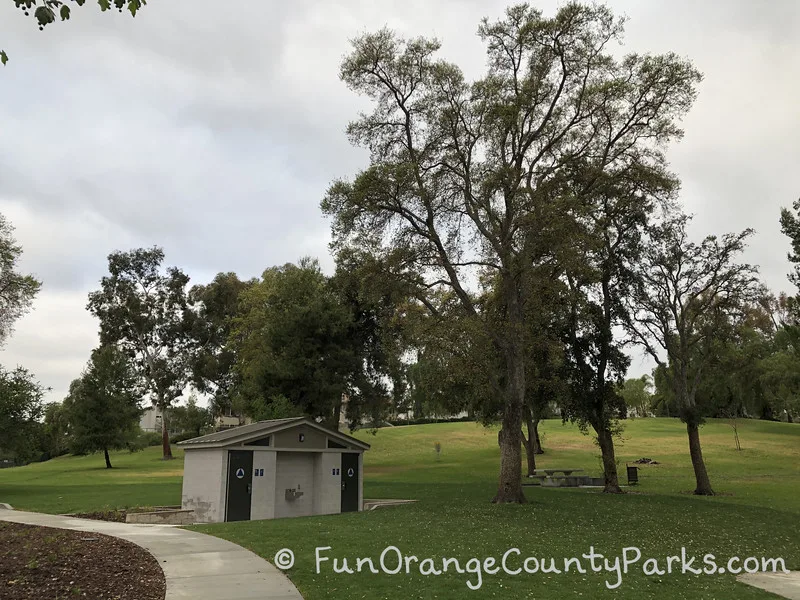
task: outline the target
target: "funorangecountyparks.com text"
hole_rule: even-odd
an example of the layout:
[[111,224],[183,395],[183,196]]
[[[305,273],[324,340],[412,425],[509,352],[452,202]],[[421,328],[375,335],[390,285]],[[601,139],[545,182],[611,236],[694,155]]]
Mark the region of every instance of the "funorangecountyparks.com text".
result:
[[[376,574],[438,576],[447,573],[463,574],[466,586],[473,591],[483,587],[485,577],[500,574],[519,576],[543,574],[567,575],[571,574],[606,573],[605,584],[608,589],[620,588],[627,573],[639,570],[646,576],[663,575],[712,575],[766,572],[788,572],[783,558],[747,557],[718,558],[715,554],[707,553],[701,556],[689,553],[682,547],[679,554],[646,558],[638,547],[626,547],[617,555],[606,556],[596,551],[594,545],[578,557],[565,558],[526,556],[519,548],[510,548],[498,557],[460,559],[449,557],[420,557],[402,552],[400,548],[392,545],[385,548],[377,557],[337,557],[329,546],[315,548],[315,571],[318,575],[324,571],[345,575],[356,575],[363,572]],[[275,555],[274,564],[285,571],[294,565],[294,553],[285,547]]]

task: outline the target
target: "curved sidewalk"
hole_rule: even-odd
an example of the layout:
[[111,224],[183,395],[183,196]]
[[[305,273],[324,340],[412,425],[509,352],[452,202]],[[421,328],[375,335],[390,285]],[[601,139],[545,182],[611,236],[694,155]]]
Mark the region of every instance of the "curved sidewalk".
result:
[[131,524],[91,520],[5,509],[0,504],[0,520],[19,523],[106,534],[130,541],[146,549],[155,556],[163,570],[166,580],[166,600],[192,599],[197,600],[302,600],[302,596],[285,575],[272,565],[252,552],[225,540],[172,526]]

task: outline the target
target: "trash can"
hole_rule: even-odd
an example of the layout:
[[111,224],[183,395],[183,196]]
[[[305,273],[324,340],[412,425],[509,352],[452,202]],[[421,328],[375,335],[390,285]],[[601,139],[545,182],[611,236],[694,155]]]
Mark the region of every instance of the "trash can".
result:
[[638,484],[638,466],[633,466],[627,465],[627,477],[629,485],[633,485]]

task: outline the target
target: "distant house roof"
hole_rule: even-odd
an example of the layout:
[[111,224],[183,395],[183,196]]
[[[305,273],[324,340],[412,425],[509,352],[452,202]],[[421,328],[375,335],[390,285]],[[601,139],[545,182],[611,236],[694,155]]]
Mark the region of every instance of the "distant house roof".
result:
[[305,425],[323,432],[331,437],[339,439],[351,445],[364,450],[368,450],[371,446],[353,437],[322,426],[312,420],[305,417],[295,417],[293,418],[267,420],[232,428],[179,442],[175,445],[188,449],[200,447],[207,448],[217,448],[240,445],[249,441],[253,441],[275,433],[301,425]]

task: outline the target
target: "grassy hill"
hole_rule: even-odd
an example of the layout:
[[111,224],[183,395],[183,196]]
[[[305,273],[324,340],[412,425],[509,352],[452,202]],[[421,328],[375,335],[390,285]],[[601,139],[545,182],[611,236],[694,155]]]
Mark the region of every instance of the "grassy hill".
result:
[[[685,430],[676,419],[640,419],[628,422],[616,449],[624,475],[624,463],[646,456],[661,464],[641,468],[640,485],[624,496],[604,495],[592,490],[527,488],[528,505],[495,506],[488,503],[495,490],[499,456],[496,430],[463,423],[384,428],[375,435],[360,431],[357,436],[373,446],[365,455],[365,497],[418,499],[417,504],[342,515],[199,526],[200,530],[235,541],[271,560],[280,548],[291,548],[297,561],[288,574],[308,600],[327,598],[612,598],[772,598],[769,594],[737,583],[729,573],[710,576],[685,574],[643,575],[640,564],[624,576],[621,587],[610,591],[604,582],[617,579],[612,573],[523,574],[516,576],[483,573],[481,589],[472,591],[465,582],[475,583],[477,574],[450,572],[440,575],[366,573],[334,574],[329,560],[319,574],[315,573],[314,548],[328,546],[330,559],[347,557],[352,568],[357,557],[377,557],[390,544],[419,558],[456,557],[464,565],[469,558],[501,557],[506,550],[517,547],[522,555],[561,560],[587,553],[590,547],[613,558],[626,547],[637,547],[645,558],[657,558],[663,568],[668,555],[712,553],[724,562],[730,557],[783,557],[789,569],[800,569],[800,425],[751,421],[738,423],[743,451],[735,451],[732,430],[726,421],[712,421],[702,429],[703,448],[717,497],[692,497],[693,481]],[[51,512],[65,512],[147,505],[177,504],[180,500],[181,453],[172,463],[160,461],[160,447],[135,454],[117,453],[113,458],[116,469],[107,472],[101,456],[56,459],[47,463],[0,471],[0,500],[21,508]],[[600,474],[599,449],[574,427],[549,420],[542,425],[546,453],[539,457],[539,467],[576,467]],[[433,443],[443,446],[438,459]]]
[[110,453],[114,469],[106,469],[102,454],[78,457],[64,456],[42,463],[0,470],[0,500],[20,509],[61,514],[75,512],[83,512],[111,508],[124,508],[140,506],[162,506],[180,504],[183,467],[183,451],[173,447],[174,461],[161,461],[161,446],[148,448],[138,453],[120,452]]

